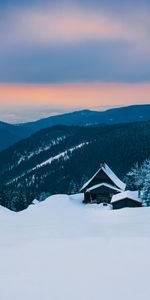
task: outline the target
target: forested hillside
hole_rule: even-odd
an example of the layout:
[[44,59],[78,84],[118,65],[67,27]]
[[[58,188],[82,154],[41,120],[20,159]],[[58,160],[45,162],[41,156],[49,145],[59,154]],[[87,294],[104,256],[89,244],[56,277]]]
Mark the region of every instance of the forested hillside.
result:
[[14,208],[19,195],[20,199],[16,206],[22,208],[24,202],[26,207],[34,198],[43,199],[48,195],[59,193],[73,193],[79,191],[81,186],[99,167],[100,162],[106,162],[114,171],[117,175],[123,178],[133,165],[136,162],[142,163],[145,159],[150,157],[150,122],[144,122],[143,123],[123,124],[125,125],[85,127],[74,127],[58,126],[42,130],[27,139],[20,142],[8,149],[0,153],[0,177],[1,189],[7,190],[8,194],[2,197],[6,198],[5,205],[11,207],[12,203]]

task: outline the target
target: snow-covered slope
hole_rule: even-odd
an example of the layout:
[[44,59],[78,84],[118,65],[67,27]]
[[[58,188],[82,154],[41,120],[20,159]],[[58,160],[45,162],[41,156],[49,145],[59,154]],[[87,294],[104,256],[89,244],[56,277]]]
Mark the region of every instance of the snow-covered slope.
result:
[[[25,181],[32,201],[35,194],[38,199],[43,199],[50,195],[63,193],[68,194],[78,192],[85,182],[89,180],[98,169],[101,162],[106,162],[118,177],[122,180],[136,162],[140,165],[146,158],[150,157],[150,122],[143,122],[145,123],[126,124],[111,126],[89,127],[74,127],[58,126],[45,129],[11,147],[0,153],[0,186],[7,185],[8,194],[12,195],[13,191],[23,190],[25,195]],[[119,188],[124,189],[121,183],[107,167],[107,172],[108,176],[113,177]],[[15,208],[14,204],[13,206],[6,204],[14,210]],[[14,198],[19,198],[16,191]],[[25,208],[23,204],[21,208]]]
[[19,213],[14,213],[1,207],[0,208],[0,292],[2,300],[43,300],[97,300],[101,299],[106,300],[149,300],[150,290],[149,280],[150,274],[150,260],[149,256],[150,242],[150,209],[146,208],[124,209],[116,211],[102,210],[99,206],[93,205],[85,206],[81,204],[82,198],[82,194],[70,197],[63,195],[52,196],[45,201],[31,206],[26,210]]

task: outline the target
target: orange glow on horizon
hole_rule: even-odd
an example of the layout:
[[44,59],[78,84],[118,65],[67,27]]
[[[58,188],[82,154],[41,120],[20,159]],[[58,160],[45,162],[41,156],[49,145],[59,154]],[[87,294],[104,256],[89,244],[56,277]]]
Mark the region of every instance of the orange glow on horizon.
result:
[[103,106],[117,106],[135,104],[146,103],[150,103],[150,83],[131,84],[105,83],[77,83],[73,84],[59,84],[43,85],[7,84],[0,84],[0,105],[5,106],[9,105],[13,106],[28,106],[45,105],[67,107],[91,108]]

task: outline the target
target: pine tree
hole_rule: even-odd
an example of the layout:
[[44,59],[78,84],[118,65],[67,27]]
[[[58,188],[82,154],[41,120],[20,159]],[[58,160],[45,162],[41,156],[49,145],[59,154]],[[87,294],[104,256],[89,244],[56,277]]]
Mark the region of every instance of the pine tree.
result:
[[147,196],[147,198],[146,205],[149,206],[150,206],[150,188]]
[[73,180],[71,180],[69,184],[68,190],[68,194],[73,194],[77,193],[77,192],[79,189],[78,184]]
[[12,202],[14,202],[14,210],[16,211],[20,211],[26,208],[27,208],[26,201],[26,199],[22,188],[21,188],[18,193],[18,194],[15,199],[16,200]]
[[145,175],[144,172],[145,174],[145,166],[140,166],[138,165],[140,164],[136,163],[127,174],[125,178],[125,182],[126,182],[128,188],[132,190],[137,190],[137,189],[141,190],[143,187]]
[[8,207],[9,209],[10,205],[10,202],[8,193],[5,188],[2,188],[0,192],[0,205],[5,206],[3,207]]
[[148,172],[145,177],[143,188],[142,195],[143,203],[148,206],[150,205],[150,173]]
[[135,189],[140,191],[141,193],[141,197],[145,205],[150,206],[150,159],[146,159],[142,164],[140,167],[137,162],[135,165],[127,175],[126,178],[127,187],[133,190]]

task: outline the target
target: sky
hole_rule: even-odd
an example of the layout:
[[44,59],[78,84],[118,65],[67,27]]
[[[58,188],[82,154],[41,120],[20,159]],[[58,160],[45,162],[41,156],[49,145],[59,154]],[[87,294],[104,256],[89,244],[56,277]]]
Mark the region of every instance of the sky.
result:
[[134,104],[150,103],[150,61],[149,57],[150,49],[150,0],[128,0],[124,1],[116,0],[50,0],[0,0],[0,120],[13,123],[22,122],[69,111],[87,108],[100,110],[109,108]]

